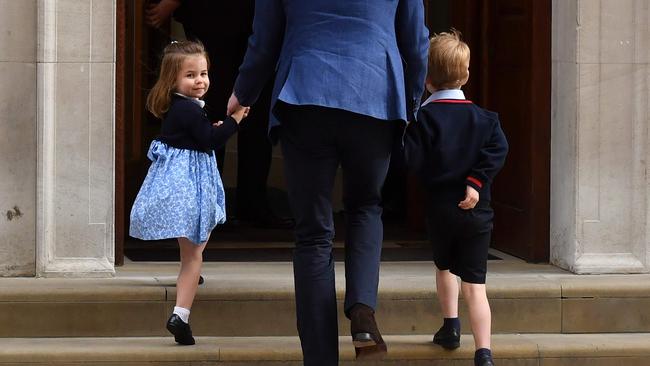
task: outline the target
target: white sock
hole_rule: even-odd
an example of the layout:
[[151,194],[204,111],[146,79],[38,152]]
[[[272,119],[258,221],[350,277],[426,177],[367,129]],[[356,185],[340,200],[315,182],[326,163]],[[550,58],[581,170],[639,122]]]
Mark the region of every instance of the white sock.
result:
[[173,314],[175,314],[179,316],[183,322],[187,323],[189,322],[190,310],[188,309],[176,306],[175,305],[173,312]]

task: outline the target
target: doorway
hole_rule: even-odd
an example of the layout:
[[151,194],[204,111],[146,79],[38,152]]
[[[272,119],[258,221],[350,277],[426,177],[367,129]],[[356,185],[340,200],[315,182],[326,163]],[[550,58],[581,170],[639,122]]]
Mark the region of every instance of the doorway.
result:
[[[510,145],[510,153],[504,168],[496,179],[493,188],[493,205],[496,215],[492,247],[532,262],[547,262],[549,253],[550,102],[551,67],[550,50],[551,0],[425,0],[426,20],[431,32],[441,32],[453,27],[461,32],[472,51],[470,83],[464,88],[467,97],[483,107],[498,112]],[[178,253],[174,240],[154,244],[137,241],[128,236],[128,213],[149,165],[146,155],[146,147],[159,131],[159,122],[146,113],[143,107],[147,91],[155,80],[160,51],[169,41],[169,29],[160,31],[149,28],[143,23],[146,0],[117,0],[116,133],[116,265],[122,265],[125,252],[135,259],[142,257],[151,260],[173,260]],[[290,231],[262,231],[244,227],[224,226],[211,240],[206,249],[206,260],[247,260],[255,250],[259,260],[289,260],[293,238]],[[406,203],[398,211],[398,220],[387,219],[387,243],[384,250],[392,259],[429,260],[422,221],[424,212],[419,205],[421,194],[416,191],[413,182],[407,180],[393,185],[393,196],[401,196]],[[282,211],[287,209],[280,186],[275,198]],[[339,241],[344,233],[337,231]],[[255,242],[254,251],[248,246]]]
[[492,247],[530,262],[549,262],[550,238],[550,136],[551,114],[551,0],[456,0],[448,2],[451,25],[461,31],[471,48],[470,81],[465,89],[467,96],[485,108],[499,113],[501,123],[509,142],[510,148],[505,166],[496,178],[493,187],[493,205],[495,212],[495,221]]

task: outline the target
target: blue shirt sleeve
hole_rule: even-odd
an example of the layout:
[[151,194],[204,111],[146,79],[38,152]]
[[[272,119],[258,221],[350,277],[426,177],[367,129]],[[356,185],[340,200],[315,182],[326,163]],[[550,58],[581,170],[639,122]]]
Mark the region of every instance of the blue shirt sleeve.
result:
[[396,33],[399,49],[405,64],[405,86],[407,101],[407,116],[410,122],[415,120],[415,116],[420,103],[420,100],[424,91],[427,66],[429,42],[429,32],[425,25],[424,12],[424,6],[422,0],[400,0],[397,11],[396,18]]
[[284,37],[285,23],[285,17],[282,0],[256,0],[253,24],[253,33],[249,38],[249,44],[242,64],[239,69],[239,73],[234,86],[234,92],[241,105],[249,106],[255,103],[264,87],[273,74],[278,60]]

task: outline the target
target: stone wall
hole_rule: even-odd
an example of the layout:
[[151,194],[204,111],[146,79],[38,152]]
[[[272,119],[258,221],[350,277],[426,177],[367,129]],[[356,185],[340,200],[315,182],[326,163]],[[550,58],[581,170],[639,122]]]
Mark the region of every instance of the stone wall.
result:
[[[0,177],[0,276],[109,276],[114,273],[114,122],[115,0],[0,0]],[[578,273],[645,272],[649,269],[650,247],[648,243],[649,213],[648,155],[649,81],[650,0],[553,0],[553,59],[551,197],[551,263]]]
[[35,263],[36,188],[36,149],[37,74],[36,59],[37,41],[36,0],[0,0],[0,276],[15,276],[34,275]]
[[648,81],[650,0],[620,0],[614,1],[582,0],[553,0],[553,59],[551,197],[551,262],[577,273],[623,273],[648,271],[648,142],[648,110],[649,104]]
[[40,276],[108,276],[114,274],[114,117],[115,21],[116,7],[115,0],[38,0],[38,125],[37,144],[38,148],[37,193],[37,259],[36,273]]

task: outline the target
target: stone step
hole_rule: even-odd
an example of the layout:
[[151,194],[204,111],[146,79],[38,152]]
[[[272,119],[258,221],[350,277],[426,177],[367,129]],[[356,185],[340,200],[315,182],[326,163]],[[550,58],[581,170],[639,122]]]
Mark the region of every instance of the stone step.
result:
[[[0,337],[54,337],[165,336],[164,324],[174,304],[177,264],[151,263],[146,265],[129,265],[120,269],[115,279],[1,279],[0,285]],[[576,276],[550,266],[502,262],[489,265],[488,292],[492,308],[494,333],[599,333],[650,332],[650,275]],[[203,336],[296,336],[291,263],[208,263],[204,268],[205,285],[201,286],[192,310],[191,321],[195,334]],[[377,317],[382,333],[399,335],[417,334],[430,335],[439,327],[441,315],[435,296],[435,282],[432,264],[419,262],[401,263],[382,263],[379,302]],[[337,263],[337,292],[341,304],[344,291],[343,266]],[[340,334],[347,334],[350,326],[340,310]],[[470,331],[464,306],[460,314],[464,321],[463,332]]]
[[[47,365],[99,365],[103,366],[182,365],[220,366],[231,365],[302,366],[300,346],[297,337],[198,337],[196,346],[176,346],[171,337],[122,338],[12,338],[0,339],[0,365],[42,366]],[[635,334],[577,334],[573,335],[527,334],[494,335],[492,349],[498,366],[622,366],[648,366],[650,357],[650,333]],[[382,362],[370,363],[359,363],[354,361],[354,352],[348,337],[340,337],[340,365],[354,365],[373,364],[385,366],[399,365],[418,366],[451,366],[471,365],[474,349],[471,336],[463,336],[461,348],[454,351],[446,351],[432,344],[429,336],[385,336],[389,351],[388,355]]]

